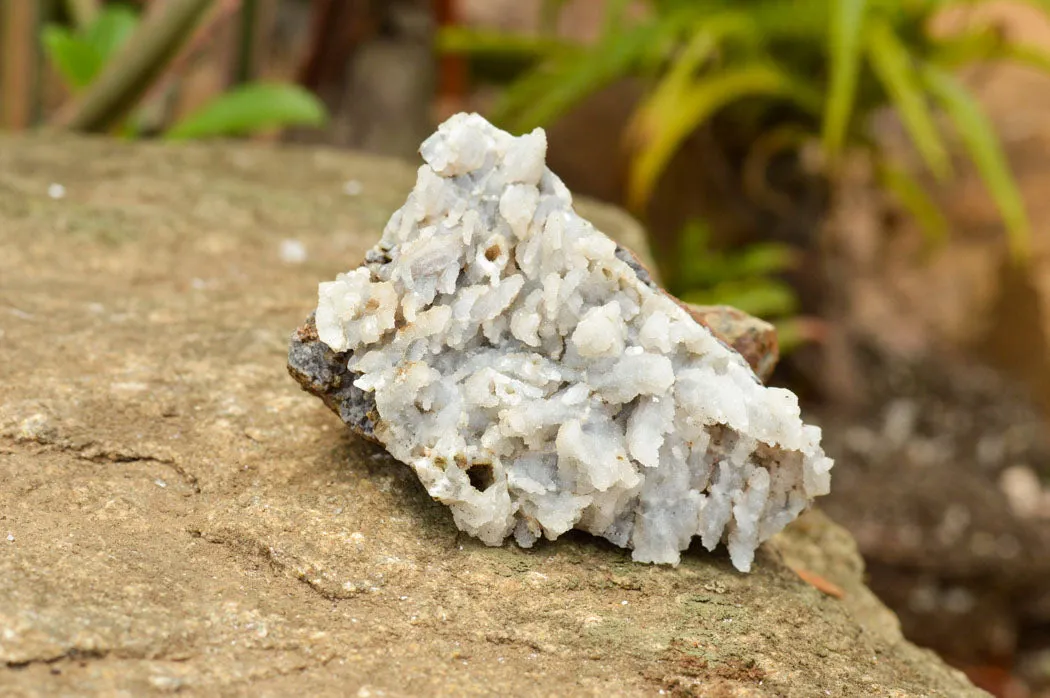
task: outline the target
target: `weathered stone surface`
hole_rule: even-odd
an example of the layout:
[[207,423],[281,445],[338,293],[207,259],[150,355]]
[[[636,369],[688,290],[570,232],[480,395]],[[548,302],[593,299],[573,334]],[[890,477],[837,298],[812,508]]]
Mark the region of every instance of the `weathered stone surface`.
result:
[[[246,146],[171,148],[90,141],[0,139],[0,695],[92,694],[285,695],[656,694],[660,689],[698,695],[783,696],[837,695],[954,696],[981,695],[939,660],[901,640],[895,620],[861,584],[862,568],[851,538],[818,514],[807,515],[762,550],[749,576],[734,573],[726,557],[687,553],[678,569],[641,567],[615,547],[580,535],[532,549],[489,548],[458,533],[445,509],[428,498],[409,470],[348,431],[285,375],[286,332],[306,314],[316,279],[330,276],[361,257],[411,182],[411,170],[389,161],[330,153],[280,152]],[[788,563],[820,575],[846,590],[843,599],[826,596],[794,575]],[[309,254],[302,266],[280,261],[280,241],[298,237]],[[357,179],[364,193],[350,198],[341,191],[344,180]],[[53,182],[66,187],[62,199],[47,196]]]

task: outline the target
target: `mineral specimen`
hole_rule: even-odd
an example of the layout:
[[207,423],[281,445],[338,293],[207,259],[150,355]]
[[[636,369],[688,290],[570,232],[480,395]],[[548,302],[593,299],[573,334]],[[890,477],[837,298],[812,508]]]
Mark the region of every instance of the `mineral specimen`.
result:
[[796,396],[786,390],[763,386],[745,360],[658,288],[631,255],[574,213],[570,192],[545,166],[546,140],[542,129],[516,138],[475,115],[458,114],[420,146],[424,160],[413,193],[392,217],[362,266],[321,284],[315,317],[293,337],[288,367],[303,386],[322,397],[347,423],[413,468],[430,495],[450,507],[457,527],[495,546],[511,534],[522,547],[578,527],[630,549],[636,561],[677,564],[695,534],[709,550],[725,540],[734,566],[747,572],[757,546],[793,520],[815,496],[829,492],[831,462],[820,449],[820,428],[802,423]]

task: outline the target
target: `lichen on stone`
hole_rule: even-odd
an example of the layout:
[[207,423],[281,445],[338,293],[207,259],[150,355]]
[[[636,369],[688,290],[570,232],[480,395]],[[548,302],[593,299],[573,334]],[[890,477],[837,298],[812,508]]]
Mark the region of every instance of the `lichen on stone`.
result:
[[432,497],[450,506],[457,527],[495,546],[511,536],[525,548],[577,527],[631,549],[636,561],[675,564],[696,535],[708,550],[727,542],[733,565],[747,572],[757,546],[793,520],[814,497],[829,492],[831,461],[820,448],[820,428],[802,423],[797,398],[787,390],[764,386],[746,361],[662,290],[615,243],[574,212],[570,192],[545,165],[546,139],[542,129],[516,138],[475,115],[458,114],[421,145],[424,163],[408,201],[394,214],[362,266],[321,284],[313,325],[293,338],[289,367],[305,388],[318,394],[356,430],[382,443],[391,454],[411,467]]

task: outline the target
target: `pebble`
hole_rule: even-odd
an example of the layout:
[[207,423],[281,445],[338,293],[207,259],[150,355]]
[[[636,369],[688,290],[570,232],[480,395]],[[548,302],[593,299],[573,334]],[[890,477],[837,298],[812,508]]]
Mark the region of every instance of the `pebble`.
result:
[[289,264],[300,264],[306,261],[307,257],[307,251],[303,243],[298,240],[289,238],[281,241],[279,251],[279,256],[282,262]]

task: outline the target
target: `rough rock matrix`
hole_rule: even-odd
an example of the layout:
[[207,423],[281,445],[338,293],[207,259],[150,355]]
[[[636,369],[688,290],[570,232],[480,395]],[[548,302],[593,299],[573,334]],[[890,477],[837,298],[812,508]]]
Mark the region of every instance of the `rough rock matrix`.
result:
[[[737,569],[749,571],[756,547],[797,517],[813,497],[829,492],[831,462],[820,448],[820,428],[802,423],[796,397],[788,391],[763,386],[746,361],[659,289],[627,252],[575,213],[569,191],[545,166],[546,142],[542,129],[515,139],[476,115],[459,114],[445,123],[420,147],[425,163],[407,203],[392,216],[378,245],[367,254],[364,265],[321,285],[313,325],[326,353],[301,332],[293,340],[289,366],[305,387],[319,393],[350,424],[411,466],[431,496],[451,507],[457,527],[495,546],[511,534],[522,547],[578,527],[632,550],[635,561],[677,564],[695,534],[709,550],[724,540]],[[341,391],[317,390],[338,374]]]

